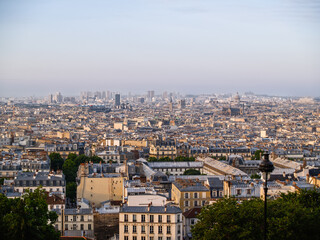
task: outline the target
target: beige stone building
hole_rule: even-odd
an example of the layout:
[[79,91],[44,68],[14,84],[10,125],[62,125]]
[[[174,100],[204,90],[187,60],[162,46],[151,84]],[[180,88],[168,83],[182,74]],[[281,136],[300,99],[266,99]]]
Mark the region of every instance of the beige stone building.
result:
[[91,173],[89,169],[88,165],[83,164],[79,166],[80,173],[78,177],[81,181],[77,187],[77,198],[79,202],[83,198],[88,200],[92,204],[96,207],[100,207],[102,202],[109,200],[112,201],[122,201],[123,197],[124,188],[123,181],[124,183],[124,178],[121,174],[117,173],[101,173],[95,171],[95,170]]
[[130,206],[124,205],[121,209],[119,215],[119,239],[122,240],[183,240],[182,229],[182,221],[182,213],[181,209],[175,206],[152,206],[151,204],[148,206]]
[[207,205],[210,199],[210,192],[209,187],[205,186],[201,181],[192,179],[177,179],[172,185],[171,197],[174,202],[179,205],[179,206],[183,212],[184,212],[192,208]]

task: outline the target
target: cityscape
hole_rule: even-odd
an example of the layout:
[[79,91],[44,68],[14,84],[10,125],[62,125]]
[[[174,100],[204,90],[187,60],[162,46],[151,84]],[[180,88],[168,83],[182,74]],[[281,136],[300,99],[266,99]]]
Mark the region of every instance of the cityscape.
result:
[[75,97],[64,96],[59,92],[43,98],[1,98],[0,140],[1,158],[0,172],[2,181],[1,193],[9,198],[21,197],[29,190],[34,191],[40,186],[45,190],[48,209],[58,214],[54,227],[64,236],[83,236],[94,239],[146,239],[152,235],[153,239],[191,239],[191,227],[197,222],[197,215],[204,206],[211,205],[226,197],[241,201],[263,197],[263,188],[259,167],[263,153],[267,153],[275,168],[270,176],[268,199],[278,198],[283,193],[320,188],[320,146],[319,142],[320,128],[320,98],[280,97],[247,93],[191,95],[184,96],[178,93],[165,92],[158,94],[151,89],[142,95],[126,94],[106,91],[84,92]]
[[320,2],[316,0],[220,1],[174,0],[129,0],[108,1],[62,0],[1,0],[0,8],[0,239],[17,240],[290,240],[320,240],[320,34]]

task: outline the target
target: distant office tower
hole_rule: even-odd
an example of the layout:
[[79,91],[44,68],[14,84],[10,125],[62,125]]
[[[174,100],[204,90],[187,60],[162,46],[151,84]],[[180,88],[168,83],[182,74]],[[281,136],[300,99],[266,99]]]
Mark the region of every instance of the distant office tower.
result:
[[138,100],[138,102],[143,104],[145,99],[143,97],[139,97]]
[[111,99],[111,92],[109,91],[107,91],[107,100]]
[[53,103],[53,95],[51,93],[48,98],[48,102],[51,103]]
[[151,100],[153,99],[151,98],[154,98],[155,93],[152,89],[151,91],[148,91],[148,99]]
[[60,92],[57,92],[53,97],[53,101],[55,101],[57,103],[61,103],[63,101],[63,97]]
[[163,96],[162,97],[163,99],[167,99],[168,98],[168,94],[165,90],[165,92],[163,92]]
[[187,100],[184,99],[180,100],[179,104],[180,108],[180,109],[184,109],[186,106],[186,101]]
[[115,106],[120,106],[120,94],[115,94]]
[[102,99],[105,100],[106,98],[106,92],[104,90],[102,93]]

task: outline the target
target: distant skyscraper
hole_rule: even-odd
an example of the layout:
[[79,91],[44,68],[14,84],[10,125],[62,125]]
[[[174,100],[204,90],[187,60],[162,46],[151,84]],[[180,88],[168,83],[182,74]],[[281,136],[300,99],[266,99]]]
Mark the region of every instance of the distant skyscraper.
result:
[[184,109],[186,106],[186,101],[187,100],[184,99],[180,100],[179,104],[181,109]]
[[115,94],[115,106],[120,106],[120,94]]
[[154,98],[155,93],[152,89],[151,91],[148,91],[148,98],[151,102],[152,98]]

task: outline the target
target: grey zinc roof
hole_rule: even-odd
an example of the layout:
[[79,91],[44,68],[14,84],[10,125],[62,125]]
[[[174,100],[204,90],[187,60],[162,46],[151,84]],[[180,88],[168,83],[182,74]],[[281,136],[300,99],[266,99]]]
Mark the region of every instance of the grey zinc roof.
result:
[[[84,209],[80,209],[75,208],[71,209],[65,209],[64,212],[65,215],[84,215],[93,214],[93,210],[90,208]],[[56,213],[60,215],[61,213],[61,209],[54,209],[52,210],[56,212]]]
[[149,162],[148,165],[152,168],[199,168],[203,167],[203,162]]
[[166,206],[150,206],[149,210],[148,207],[149,206],[131,206],[123,205],[125,206],[121,207],[120,212],[127,213],[167,213],[171,214],[182,213],[181,209],[178,207],[174,206],[170,206],[164,207]]

